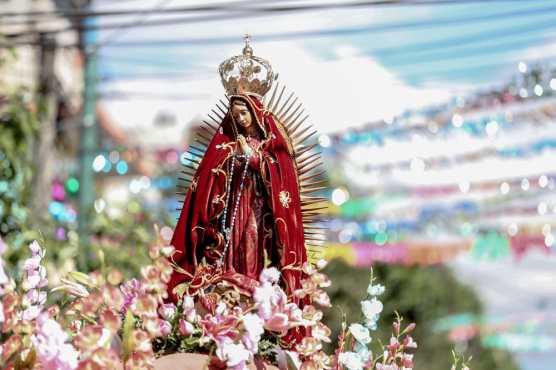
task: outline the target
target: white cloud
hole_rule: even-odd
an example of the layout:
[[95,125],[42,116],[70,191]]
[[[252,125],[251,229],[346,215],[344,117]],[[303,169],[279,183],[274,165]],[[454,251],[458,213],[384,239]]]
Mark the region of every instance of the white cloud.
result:
[[[408,108],[417,107],[447,99],[450,95],[446,91],[431,89],[418,89],[410,87],[395,78],[392,74],[369,57],[358,55],[356,49],[343,47],[337,49],[345,58],[333,60],[320,60],[308,52],[296,42],[274,42],[253,45],[255,54],[269,60],[275,71],[279,73],[279,81],[296,94],[304,104],[306,110],[311,116],[310,120],[320,132],[330,132],[361,125],[370,121],[396,115]],[[181,102],[174,100],[146,100],[106,101],[105,105],[114,119],[131,133],[141,142],[148,145],[180,145],[180,133],[184,125],[197,116],[207,114],[224,91],[220,84],[216,69],[218,63],[215,56],[213,60],[215,73],[211,78],[197,79],[193,77],[183,80],[152,80],[118,81],[106,86],[107,90],[114,89],[120,91],[143,91],[180,94],[207,95],[206,99],[200,98]],[[178,118],[179,125],[166,131],[163,135],[158,135],[153,131],[160,130],[152,125],[153,120],[159,110],[171,112]],[[223,59],[240,52],[242,45],[238,42],[237,48],[228,47]]]

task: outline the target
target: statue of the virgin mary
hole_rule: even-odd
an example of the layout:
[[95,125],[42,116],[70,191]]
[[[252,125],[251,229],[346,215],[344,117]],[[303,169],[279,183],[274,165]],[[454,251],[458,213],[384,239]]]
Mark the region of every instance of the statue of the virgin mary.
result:
[[320,242],[319,227],[309,225],[316,221],[320,208],[316,203],[324,199],[306,195],[322,188],[314,171],[320,164],[318,153],[310,152],[317,144],[307,145],[307,141],[315,132],[303,125],[306,119],[302,107],[292,95],[283,101],[284,89],[275,86],[269,101],[263,98],[271,89],[276,78],[268,62],[254,55],[247,36],[243,54],[228,59],[220,65],[219,72],[226,91],[226,98],[209,117],[215,122],[207,122],[206,134],[201,134],[198,140],[199,145],[190,145],[189,152],[195,156],[184,172],[189,177],[183,205],[171,243],[176,250],[172,261],[178,266],[171,279],[168,289],[173,300],[178,300],[175,287],[183,283],[192,284],[199,270],[208,269],[214,281],[226,281],[247,294],[253,289],[263,268],[273,266],[281,271],[283,285],[288,295],[299,289],[302,276],[301,266],[316,253]]

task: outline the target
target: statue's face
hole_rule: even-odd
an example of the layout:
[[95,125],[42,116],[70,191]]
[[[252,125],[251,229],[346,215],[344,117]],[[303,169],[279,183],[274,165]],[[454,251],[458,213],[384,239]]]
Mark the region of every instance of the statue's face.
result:
[[252,123],[252,116],[247,106],[240,105],[236,104],[232,104],[232,115],[234,119],[234,121],[238,124],[245,130],[249,129],[251,127]]

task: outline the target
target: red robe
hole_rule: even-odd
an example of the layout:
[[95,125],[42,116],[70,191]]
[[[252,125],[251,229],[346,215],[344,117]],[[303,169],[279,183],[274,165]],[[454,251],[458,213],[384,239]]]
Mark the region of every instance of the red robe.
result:
[[[243,189],[230,244],[225,257],[224,272],[231,280],[247,290],[253,287],[264,265],[265,260],[282,271],[282,281],[288,296],[301,286],[301,266],[307,259],[305,248],[298,179],[290,141],[281,124],[277,122],[271,112],[265,111],[259,99],[251,95],[230,96],[230,102],[240,98],[247,103],[260,134],[260,141],[254,140],[249,145],[259,147],[249,164],[249,170]],[[225,241],[221,229],[221,220],[226,198],[226,182],[229,176],[230,163],[236,150],[238,130],[229,111],[211,141],[194,177],[183,206],[171,243],[177,249],[172,260],[182,268],[192,274],[203,260],[210,265],[214,265],[224,250]],[[236,160],[227,214],[228,226],[239,191],[240,178],[244,163]],[[179,298],[172,291],[177,285],[191,279],[186,275],[175,270],[168,285],[169,295],[174,302]]]

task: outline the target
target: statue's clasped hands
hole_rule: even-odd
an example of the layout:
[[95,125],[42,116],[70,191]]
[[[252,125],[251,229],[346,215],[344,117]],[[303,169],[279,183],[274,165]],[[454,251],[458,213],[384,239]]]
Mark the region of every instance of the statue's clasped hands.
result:
[[239,143],[239,148],[242,154],[247,158],[251,156],[253,151],[251,147],[248,144],[245,137],[243,135],[239,134],[237,138],[237,142]]

